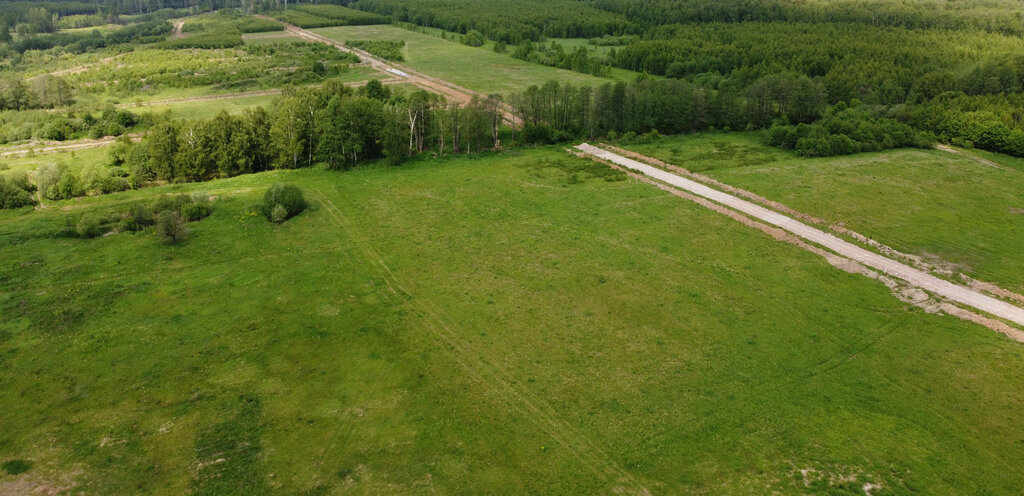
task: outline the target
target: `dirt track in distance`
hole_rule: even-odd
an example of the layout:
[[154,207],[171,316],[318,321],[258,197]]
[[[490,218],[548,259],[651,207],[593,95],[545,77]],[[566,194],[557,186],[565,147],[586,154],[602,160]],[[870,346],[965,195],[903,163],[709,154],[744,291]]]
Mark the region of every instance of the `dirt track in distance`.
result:
[[[324,43],[346,52],[355,54],[365,63],[371,67],[391,77],[397,76],[402,79],[405,83],[414,85],[432,93],[438,94],[459,105],[467,105],[473,97],[486,98],[486,95],[473,91],[450,82],[431,76],[422,73],[401,65],[380,58],[363,50],[357,49],[326,37],[287,23],[265,16],[256,16],[263,19],[281,23],[289,33],[309,41]],[[502,103],[501,109],[504,120],[514,125],[519,124],[511,106]]]

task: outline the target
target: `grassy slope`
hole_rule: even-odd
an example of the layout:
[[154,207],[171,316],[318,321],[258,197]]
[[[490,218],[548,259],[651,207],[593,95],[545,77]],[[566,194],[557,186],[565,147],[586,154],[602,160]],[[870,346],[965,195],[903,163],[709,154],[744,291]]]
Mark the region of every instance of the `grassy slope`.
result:
[[[931,494],[1016,494],[1024,479],[1012,462],[1024,455],[1023,348],[984,328],[906,308],[876,282],[838,271],[812,256],[642,183],[587,178],[590,164],[542,150],[473,159],[419,160],[406,166],[335,173],[311,170],[271,173],[58,203],[45,211],[0,211],[0,215],[0,459],[25,458],[39,462],[29,475],[47,481],[68,473],[89,493],[204,494],[389,493],[598,493],[629,484],[605,473],[612,464],[656,493],[823,493],[818,477],[857,476],[851,495],[866,481]],[[184,246],[162,247],[151,231],[86,240],[51,237],[68,216],[88,209],[107,210],[162,192],[204,190],[221,197],[212,217],[197,223]],[[310,197],[329,201],[278,227],[246,212],[268,184],[282,179],[301,185]],[[803,487],[800,468],[809,471],[812,488]],[[14,478],[0,473],[0,487]]]
[[[611,78],[599,78],[572,71],[554,68],[515,59],[508,55],[495,53],[491,44],[476,48],[445,40],[439,37],[412,31],[393,26],[378,25],[374,26],[352,26],[316,29],[312,31],[338,41],[385,39],[406,41],[405,62],[401,63],[426,74],[440,78],[479,92],[507,94],[514,91],[519,91],[533,84],[540,85],[550,80],[577,85],[588,85],[595,86],[616,80]],[[636,74],[626,71],[613,73],[619,79],[632,79]]]
[[1020,248],[1024,242],[1024,216],[1014,211],[1024,207],[1024,169],[1014,160],[988,154],[988,159],[1005,160],[1007,169],[992,168],[969,158],[934,150],[901,150],[823,159],[802,159],[792,154],[762,145],[756,134],[710,135],[706,134],[660,140],[652,144],[627,146],[637,151],[711,176],[729,184],[750,190],[803,212],[834,222],[844,222],[847,227],[907,253],[936,257],[960,266],[959,270],[980,279],[998,283],[1012,290],[1024,293],[1024,252]]

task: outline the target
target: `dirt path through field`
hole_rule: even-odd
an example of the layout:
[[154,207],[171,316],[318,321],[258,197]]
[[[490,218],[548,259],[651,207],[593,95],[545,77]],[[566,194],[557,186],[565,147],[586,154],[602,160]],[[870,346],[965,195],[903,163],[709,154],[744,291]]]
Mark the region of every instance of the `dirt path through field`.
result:
[[107,57],[94,63],[79,66],[72,68],[50,72],[49,74],[53,76],[61,76],[80,73],[91,69],[95,67],[107,64],[120,57],[126,54],[119,54],[113,56]]
[[969,158],[974,160],[982,164],[999,169],[1006,169],[1006,168],[994,162],[972,154],[965,151],[954,148],[953,147],[941,144],[936,144],[935,148],[939,150]]
[[184,23],[184,21],[179,21],[174,25],[174,29],[173,38],[178,39],[183,38],[184,36],[182,31]]
[[[8,150],[0,151],[0,158],[10,158],[23,156],[31,153],[42,154],[69,151],[76,151],[96,148],[112,144],[116,140],[115,136],[96,139],[85,139],[63,142],[37,142],[18,146]],[[141,133],[127,135],[133,140],[137,142],[141,139]]]
[[938,278],[922,271],[855,245],[787,216],[686,178],[584,143],[575,148],[586,154],[615,164],[727,207],[784,230],[815,245],[823,247],[856,262],[908,283],[913,287],[928,291],[941,297],[973,308],[1024,327],[1024,309],[973,290]]
[[[405,83],[411,84],[430,92],[441,95],[459,105],[467,105],[474,96],[486,99],[486,95],[473,91],[450,82],[431,76],[422,73],[401,65],[380,58],[363,50],[347,46],[345,44],[287,23],[265,16],[256,16],[263,19],[281,23],[289,33],[309,41],[324,43],[333,46],[342,51],[355,54],[365,63],[371,67],[389,76],[396,76],[403,79]],[[512,125],[518,125],[518,120],[515,116],[512,107],[502,103],[501,108],[504,120]]]

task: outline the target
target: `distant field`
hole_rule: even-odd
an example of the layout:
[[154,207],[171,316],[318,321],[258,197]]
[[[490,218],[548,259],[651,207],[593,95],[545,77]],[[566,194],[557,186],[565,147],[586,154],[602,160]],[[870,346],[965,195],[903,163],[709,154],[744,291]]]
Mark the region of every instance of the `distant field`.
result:
[[245,109],[260,106],[268,106],[278,96],[260,96],[204,101],[149,106],[130,109],[142,113],[148,112],[157,113],[170,112],[172,118],[202,119],[211,117],[224,110],[230,113],[239,113]]
[[843,222],[846,227],[907,253],[937,258],[956,264],[956,269],[977,278],[1001,284],[1014,291],[1024,292],[1024,213],[1024,170],[1020,160],[993,154],[985,156],[1005,163],[1005,169],[993,168],[970,158],[935,150],[899,150],[823,159],[801,159],[790,153],[762,145],[757,135],[729,134],[702,134],[676,138],[667,138],[648,145],[633,145],[628,148],[707,175],[731,185],[743,188],[830,222]]
[[[532,84],[541,85],[550,80],[577,85],[596,86],[617,80],[613,78],[600,78],[566,70],[549,67],[516,59],[508,55],[495,53],[491,44],[476,48],[445,40],[439,37],[387,25],[353,26],[316,29],[312,31],[338,41],[355,40],[406,40],[405,60],[402,64],[426,74],[440,78],[479,92],[507,94],[516,91],[520,91]],[[637,74],[627,71],[617,71],[612,74],[619,79],[631,79]]]
[[[863,484],[881,484],[875,494],[1016,494],[1024,483],[1024,473],[1012,467],[1024,454],[1024,350],[982,326],[907,308],[878,283],[834,269],[817,257],[645,184],[614,179],[602,165],[567,157],[558,147],[474,158],[419,159],[400,167],[372,167],[341,173],[311,170],[277,172],[53,203],[45,210],[0,211],[0,460],[34,460],[24,477],[0,473],[0,493],[24,480],[94,494],[419,494],[632,494],[644,488],[655,494],[863,494]],[[179,247],[160,246],[152,230],[86,240],[58,236],[68,217],[87,212],[121,212],[131,201],[191,190],[218,196],[212,217],[190,225],[192,237]],[[314,204],[310,210],[278,227],[249,212],[266,187],[277,180],[298,184]]]
[[[176,99],[199,98],[209,96],[227,95],[274,88],[264,88],[254,83],[251,87],[245,84],[238,87],[233,87],[222,85],[193,87],[189,88],[161,88],[160,90],[133,98],[117,99],[116,101],[132,111],[144,111],[147,107],[136,106],[136,102],[150,102]],[[379,72],[366,66],[352,66],[345,69],[343,73],[329,79],[347,83],[365,81],[371,79],[379,79],[387,77]]]
[[[91,149],[72,152],[64,152],[0,159],[0,163],[5,164],[10,172],[21,172],[33,170],[44,164],[62,164],[77,172],[86,165],[95,164],[109,164],[109,146]],[[4,174],[4,171],[0,171],[0,175]]]

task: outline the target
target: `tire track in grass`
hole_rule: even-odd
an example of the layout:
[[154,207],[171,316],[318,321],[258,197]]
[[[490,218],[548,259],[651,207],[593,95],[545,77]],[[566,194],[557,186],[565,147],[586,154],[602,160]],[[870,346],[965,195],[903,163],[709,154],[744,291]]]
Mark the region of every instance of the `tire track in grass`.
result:
[[363,242],[361,233],[321,191],[313,191],[313,196],[345,231],[355,239],[351,246],[359,248],[384,281],[393,295],[402,299],[398,304],[407,306],[424,326],[436,337],[441,348],[448,352],[459,366],[499,393],[505,403],[531,421],[542,431],[590,469],[601,481],[618,485],[614,488],[615,492],[647,495],[651,493],[640,480],[617,464],[611,456],[583,434],[557,418],[557,414],[552,407],[541,400],[533,397],[495,360],[482,351],[464,342],[454,330],[430,307],[422,303],[403,287],[389,267],[369,242]]

